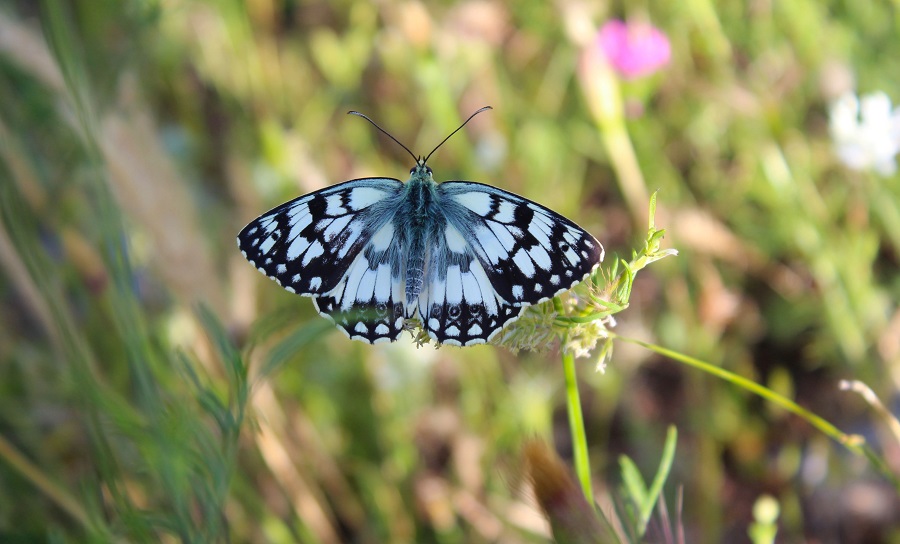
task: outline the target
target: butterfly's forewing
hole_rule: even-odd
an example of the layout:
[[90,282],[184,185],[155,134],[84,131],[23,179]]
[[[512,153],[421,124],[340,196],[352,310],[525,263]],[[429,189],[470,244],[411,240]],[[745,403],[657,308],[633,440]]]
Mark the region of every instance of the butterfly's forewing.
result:
[[350,336],[373,342],[383,338],[394,340],[400,333],[393,320],[388,324],[384,316],[386,307],[392,314],[397,298],[392,296],[396,275],[389,270],[392,265],[399,271],[399,256],[387,251],[396,245],[391,221],[400,203],[403,184],[398,180],[387,178],[366,178],[346,182],[300,197],[271,210],[246,226],[238,236],[238,244],[245,257],[264,274],[289,291],[300,295],[317,297],[316,302],[320,313],[333,319]]
[[[425,330],[439,342],[466,345],[487,341],[510,321],[516,319],[525,306],[544,301],[571,288],[586,278],[603,260],[603,248],[595,238],[569,220],[536,203],[490,186],[471,182],[445,182],[438,185],[440,208],[446,219],[444,231],[433,244],[431,261],[434,272],[430,271],[427,301],[419,306]],[[440,274],[443,260],[450,263],[445,278]]]

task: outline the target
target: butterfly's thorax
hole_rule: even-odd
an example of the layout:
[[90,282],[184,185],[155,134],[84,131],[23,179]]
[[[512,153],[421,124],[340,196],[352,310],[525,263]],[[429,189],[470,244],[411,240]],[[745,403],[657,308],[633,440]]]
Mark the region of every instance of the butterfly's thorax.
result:
[[404,206],[395,219],[406,223],[406,228],[402,229],[409,237],[405,258],[406,266],[406,296],[408,304],[413,304],[421,292],[425,271],[425,266],[429,252],[429,239],[433,236],[436,229],[436,220],[440,215],[433,212],[437,197],[437,184],[433,179],[430,169],[420,162],[412,171],[410,179],[405,186]]

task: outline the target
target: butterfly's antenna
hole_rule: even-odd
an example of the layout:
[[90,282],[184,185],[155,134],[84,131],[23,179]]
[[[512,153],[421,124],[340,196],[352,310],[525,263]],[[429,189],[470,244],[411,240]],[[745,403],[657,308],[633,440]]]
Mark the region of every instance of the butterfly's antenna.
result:
[[425,158],[423,162],[427,162],[431,155],[442,145],[448,140],[457,132],[463,128],[469,121],[477,115],[487,110],[491,110],[493,108],[490,106],[486,106],[479,109],[469,116],[467,120],[460,125],[457,129],[452,132],[433,149]]
[[359,112],[355,111],[349,111],[348,114],[355,115],[361,117],[369,122],[377,129],[390,138],[399,145],[405,150],[412,156],[414,160],[418,161],[418,158],[403,144],[393,136],[373,121],[367,116]]

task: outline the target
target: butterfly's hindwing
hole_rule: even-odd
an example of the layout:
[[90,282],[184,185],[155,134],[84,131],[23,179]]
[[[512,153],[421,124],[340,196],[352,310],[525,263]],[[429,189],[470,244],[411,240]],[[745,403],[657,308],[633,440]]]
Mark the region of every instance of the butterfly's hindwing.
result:
[[337,286],[326,296],[314,298],[314,302],[320,314],[330,319],[351,338],[373,343],[396,340],[402,331],[405,316],[404,295],[404,283],[401,273],[401,243],[395,233],[395,227],[392,221],[382,226],[369,243],[355,258]]
[[439,343],[463,346],[484,343],[495,333],[520,314],[523,308],[510,305],[498,297],[491,281],[478,258],[455,227],[448,225],[432,239],[425,289],[420,295],[418,308],[423,327],[430,337]]

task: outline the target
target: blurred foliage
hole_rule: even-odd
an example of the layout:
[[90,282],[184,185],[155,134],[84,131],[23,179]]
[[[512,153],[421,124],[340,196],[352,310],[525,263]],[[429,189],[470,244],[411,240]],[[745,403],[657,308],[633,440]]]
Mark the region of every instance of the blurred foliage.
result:
[[[410,165],[406,153],[345,111],[362,110],[417,153],[427,152],[477,107],[492,105],[430,159],[437,179],[473,179],[527,196],[576,220],[606,245],[609,264],[641,244],[646,224],[631,204],[610,147],[583,96],[578,73],[586,37],[610,17],[653,21],[672,41],[672,62],[659,75],[621,85],[624,120],[646,188],[660,191],[657,221],[680,256],[655,264],[637,278],[615,330],[721,365],[796,401],[839,427],[863,435],[895,472],[900,471],[899,443],[861,397],[837,389],[840,378],[861,380],[892,409],[900,380],[900,182],[848,170],[836,160],[828,136],[827,105],[843,92],[881,90],[900,101],[897,5],[885,2],[526,2],[471,0],[455,3],[414,1],[178,0],[8,1],[0,5],[0,534],[3,541],[538,542],[550,536],[523,472],[520,450],[529,437],[546,436],[570,460],[564,379],[558,353],[513,353],[497,347],[417,349],[409,338],[377,348],[348,341],[317,317],[309,301],[283,292],[247,265],[235,248],[234,236],[247,221],[285,200],[345,179],[373,175],[403,177]],[[773,523],[784,542],[897,542],[900,501],[895,490],[866,464],[794,416],[743,391],[643,350],[621,344],[603,373],[594,372],[597,355],[578,361],[595,493],[603,511],[612,511],[623,453],[648,480],[658,464],[669,423],[678,426],[680,441],[663,495],[670,505],[683,485],[684,509],[678,520],[690,542],[747,542],[749,528]],[[773,497],[779,508],[776,522],[753,513],[760,497]]]

